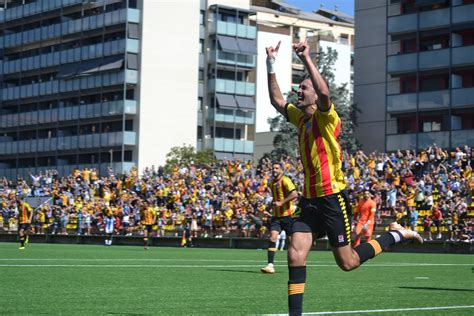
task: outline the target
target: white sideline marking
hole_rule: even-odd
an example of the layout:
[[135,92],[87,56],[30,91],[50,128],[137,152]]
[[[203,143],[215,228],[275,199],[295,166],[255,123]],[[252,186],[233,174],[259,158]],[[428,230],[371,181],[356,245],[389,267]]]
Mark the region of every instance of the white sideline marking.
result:
[[[257,268],[263,266],[254,264],[244,265],[189,265],[170,265],[150,264],[148,265],[140,264],[73,264],[0,264],[0,268],[3,267],[112,267],[123,268],[148,267],[157,268],[161,267],[166,268],[174,268],[172,267],[181,268],[240,268],[244,267],[251,268]],[[427,266],[425,265],[405,264],[394,266],[396,265],[371,264],[363,266],[370,267],[406,267]],[[307,267],[339,267],[335,264],[308,264]],[[472,264],[429,264],[432,266],[472,266]],[[280,264],[281,265],[276,264],[273,266],[285,268],[288,265]],[[86,259],[82,260],[70,259],[76,261],[94,261],[94,259],[90,260]],[[50,259],[53,261],[61,261],[66,259]],[[114,259],[105,259],[102,261],[114,261]],[[27,261],[35,261],[35,259],[28,259]],[[192,262],[194,260],[188,260]]]
[[[341,311],[335,311],[317,312],[303,313],[303,315],[322,315],[341,314],[364,313],[375,313],[386,312],[409,311],[433,310],[457,309],[467,309],[474,308],[474,305],[470,305],[466,306],[452,306],[430,307],[408,308],[388,309],[366,310]],[[265,316],[286,316],[289,314],[265,314]]]
[[[248,262],[246,263],[255,262],[265,264],[265,260],[253,260],[231,259],[191,259],[175,258],[177,259],[169,258],[95,258],[88,259],[80,258],[77,259],[71,258],[0,258],[0,262],[5,261],[56,261],[93,262],[104,262],[131,261],[135,262],[140,261],[144,262],[149,261],[153,262],[168,261],[191,262]],[[472,263],[384,263],[378,264],[369,262],[361,266],[366,267],[406,267],[429,266],[474,266],[474,262]],[[322,261],[308,261],[307,267],[337,267],[337,265],[331,261],[320,260]],[[274,262],[284,263],[279,265],[277,264],[274,266],[286,266],[287,260],[277,260]],[[314,263],[316,262],[325,262],[323,263]],[[4,266],[1,263],[0,266]]]
[[415,277],[415,279],[429,279],[429,277]]

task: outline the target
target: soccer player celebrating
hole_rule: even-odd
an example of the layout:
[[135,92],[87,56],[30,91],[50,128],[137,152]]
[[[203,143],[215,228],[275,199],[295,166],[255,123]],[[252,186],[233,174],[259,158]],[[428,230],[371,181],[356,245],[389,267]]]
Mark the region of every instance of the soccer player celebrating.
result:
[[28,241],[28,234],[33,215],[33,210],[30,205],[19,196],[17,196],[16,200],[18,212],[18,221],[19,225],[18,234],[19,232],[20,245],[19,249],[21,250],[25,249],[25,245]]
[[404,240],[413,239],[423,242],[418,234],[395,223],[390,224],[389,231],[378,238],[353,249],[350,244],[351,228],[351,209],[345,190],[344,175],[342,169],[342,153],[338,139],[341,128],[341,121],[330,98],[329,88],[310,58],[310,49],[307,41],[292,45],[293,49],[304,65],[309,74],[309,78],[302,81],[297,91],[298,97],[298,105],[288,104],[284,99],[277,82],[274,69],[274,65],[279,46],[266,48],[269,96],[272,104],[284,117],[298,129],[298,137],[299,149],[304,171],[304,182],[303,195],[299,203],[298,218],[294,218],[291,230],[292,234],[288,254],[289,275],[288,290],[289,315],[301,315],[306,278],[306,260],[314,239],[327,234],[336,261],[339,267],[345,271],[353,270],[391,245]]
[[282,230],[290,234],[291,218],[293,207],[293,202],[298,196],[295,186],[289,177],[283,175],[283,171],[280,163],[276,162],[272,164],[272,172],[273,180],[270,185],[273,198],[273,206],[272,208],[273,214],[268,213],[267,215],[271,216],[270,233],[270,237],[269,246],[267,252],[268,263],[266,267],[261,268],[261,272],[271,274],[276,273],[273,265],[275,253],[277,250],[276,244],[280,233]]
[[143,201],[141,205],[141,223],[144,227],[144,249],[148,251],[148,244],[149,237],[151,237],[152,228],[156,221],[156,214],[154,210],[149,204],[147,201]]
[[359,202],[357,206],[357,210],[360,216],[356,226],[354,230],[356,236],[353,243],[353,247],[357,247],[360,243],[362,234],[365,236],[365,241],[368,242],[371,240],[372,233],[373,233],[375,217],[376,209],[376,203],[371,199],[371,195],[370,191],[366,190],[363,197]]

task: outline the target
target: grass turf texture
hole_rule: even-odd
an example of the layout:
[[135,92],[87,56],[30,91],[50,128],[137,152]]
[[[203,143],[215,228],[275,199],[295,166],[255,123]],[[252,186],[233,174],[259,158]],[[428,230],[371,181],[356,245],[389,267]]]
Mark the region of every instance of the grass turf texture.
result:
[[[19,250],[16,243],[0,243],[0,273],[1,277],[0,314],[11,315],[39,314],[90,315],[244,315],[287,312],[287,283],[286,252],[277,252],[276,257],[276,275],[265,275],[260,273],[258,269],[266,264],[266,251],[227,249],[210,249],[152,248],[145,252],[142,247],[42,244],[28,244],[25,250]],[[341,271],[335,264],[331,252],[311,252],[308,261],[308,275],[305,294],[304,308],[305,312],[407,308],[474,305],[474,255],[385,253],[349,273]],[[414,311],[374,313],[368,315],[466,315],[474,313],[472,309]]]

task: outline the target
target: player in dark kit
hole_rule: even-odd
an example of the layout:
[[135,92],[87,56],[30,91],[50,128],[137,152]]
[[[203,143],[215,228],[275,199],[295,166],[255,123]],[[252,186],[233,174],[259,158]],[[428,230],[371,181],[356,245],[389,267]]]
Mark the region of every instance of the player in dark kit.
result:
[[378,238],[353,249],[351,245],[351,209],[345,190],[346,186],[342,169],[342,152],[339,142],[339,135],[341,128],[341,121],[330,98],[329,88],[310,58],[310,48],[306,41],[293,45],[294,51],[301,60],[309,74],[309,78],[302,81],[297,92],[298,96],[298,104],[294,105],[286,102],[277,83],[274,66],[280,43],[275,47],[266,47],[269,92],[271,103],[289,122],[296,126],[298,133],[299,150],[305,176],[303,194],[298,206],[300,210],[299,217],[293,221],[291,242],[288,251],[289,277],[288,290],[289,315],[301,315],[306,278],[306,259],[315,238],[327,235],[336,261],[339,267],[345,271],[353,270],[391,245],[409,239],[414,239],[421,243],[423,241],[418,234],[395,223],[390,224],[389,231]]
[[272,172],[273,180],[270,185],[273,198],[272,213],[274,214],[267,214],[271,216],[269,246],[267,252],[268,263],[266,267],[261,268],[261,273],[274,274],[275,270],[273,265],[275,253],[277,251],[276,244],[278,240],[280,232],[283,230],[289,235],[290,234],[291,218],[293,212],[294,206],[293,202],[298,196],[295,186],[290,178],[283,175],[283,171],[281,165],[278,163],[272,163]]

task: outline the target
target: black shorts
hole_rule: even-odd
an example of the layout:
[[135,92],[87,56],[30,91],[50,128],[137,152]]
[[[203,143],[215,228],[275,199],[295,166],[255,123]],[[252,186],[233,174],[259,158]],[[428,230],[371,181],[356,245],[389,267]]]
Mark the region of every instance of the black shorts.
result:
[[149,232],[153,231],[152,230],[153,225],[144,225],[144,229]]
[[352,211],[346,191],[343,191],[338,193],[326,196],[311,199],[301,198],[296,212],[293,216],[293,223],[291,229],[292,233],[299,232],[310,232],[318,234],[319,237],[327,235],[331,246],[338,247],[347,245],[351,243],[351,229]]
[[30,226],[30,224],[26,223],[22,223],[24,224],[19,224],[18,230],[19,228],[19,230],[23,229],[24,230],[28,230]]
[[279,233],[283,230],[289,235],[291,232],[292,219],[291,216],[287,216],[283,217],[273,217],[271,218],[270,227],[270,231],[276,231]]

